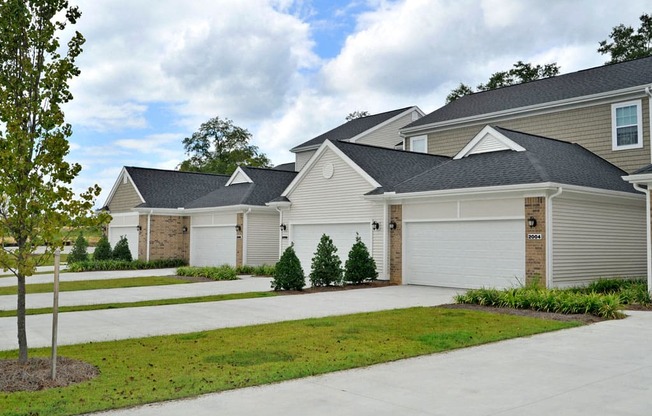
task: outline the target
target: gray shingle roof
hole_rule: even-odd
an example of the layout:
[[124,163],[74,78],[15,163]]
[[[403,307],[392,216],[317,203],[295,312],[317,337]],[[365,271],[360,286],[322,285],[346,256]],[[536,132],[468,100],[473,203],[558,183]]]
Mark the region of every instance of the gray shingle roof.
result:
[[229,175],[222,175],[144,168],[127,166],[126,169],[145,201],[140,207],[163,208],[175,208],[182,207],[187,203],[207,193],[224,186],[229,179]]
[[314,138],[303,143],[291,149],[294,152],[302,148],[307,147],[319,146],[327,139],[332,141],[341,140],[348,140],[404,112],[412,107],[403,108],[351,120]]
[[286,163],[277,165],[272,168],[272,169],[277,170],[291,171],[295,171],[295,163],[293,162],[289,162],[291,163]]
[[189,209],[194,208],[219,207],[237,205],[257,205],[262,206],[280,196],[296,175],[298,172],[262,168],[242,167],[243,171],[254,183],[244,183],[234,184],[217,189],[198,198],[186,204],[185,208]]
[[643,174],[652,173],[652,164],[650,164],[635,171],[633,174]]
[[396,193],[404,193],[484,187],[541,183],[550,182],[609,190],[636,193],[632,186],[621,179],[625,172],[579,145],[496,127],[494,128],[527,150],[522,152],[507,150],[473,155],[441,164],[396,186]]
[[552,102],[619,90],[627,88],[652,84],[652,57],[648,57],[621,63],[606,65],[571,73],[483,92],[476,93],[462,97],[411,123],[406,128],[422,126],[457,119]]

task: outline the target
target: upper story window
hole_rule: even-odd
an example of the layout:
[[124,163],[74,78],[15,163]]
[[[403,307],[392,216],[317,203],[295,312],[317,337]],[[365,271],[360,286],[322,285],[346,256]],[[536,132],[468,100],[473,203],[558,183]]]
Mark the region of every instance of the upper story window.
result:
[[428,146],[427,145],[427,138],[426,134],[421,136],[410,137],[410,149],[408,150],[415,152],[427,153]]
[[641,100],[612,104],[612,150],[620,150],[638,148],[643,148],[642,108]]

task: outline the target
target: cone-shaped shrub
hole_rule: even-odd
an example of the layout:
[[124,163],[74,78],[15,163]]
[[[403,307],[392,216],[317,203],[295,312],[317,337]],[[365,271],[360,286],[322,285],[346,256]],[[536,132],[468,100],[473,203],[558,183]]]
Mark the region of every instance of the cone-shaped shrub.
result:
[[88,243],[80,232],[76,240],[74,245],[67,259],[68,263],[72,263],[84,261],[88,261],[88,255],[87,251]]
[[348,254],[348,258],[345,264],[345,268],[344,281],[355,284],[359,284],[366,280],[376,280],[378,275],[375,262],[371,256],[366,246],[362,241],[359,235],[356,232],[356,242],[352,247]]
[[93,260],[99,261],[110,260],[112,259],[112,251],[111,246],[108,240],[107,236],[103,235],[99,240],[96,246],[95,250],[93,254]]
[[301,290],[305,285],[305,276],[299,260],[295,252],[292,243],[292,245],[285,250],[280,259],[276,264],[273,274],[272,289],[276,291],[281,290]]
[[120,240],[116,244],[113,250],[112,257],[115,260],[132,261],[132,255],[128,243],[126,236],[121,236]]
[[343,271],[341,267],[341,261],[337,254],[337,248],[330,237],[323,233],[314,256],[312,259],[312,264],[310,276],[311,283],[313,287],[336,285],[342,284]]

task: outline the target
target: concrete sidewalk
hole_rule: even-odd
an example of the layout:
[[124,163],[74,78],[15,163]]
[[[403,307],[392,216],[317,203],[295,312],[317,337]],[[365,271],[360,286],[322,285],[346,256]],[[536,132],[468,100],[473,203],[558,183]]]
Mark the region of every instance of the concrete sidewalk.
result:
[[539,416],[562,415],[582,416],[609,415],[646,416],[652,414],[652,355],[649,350],[652,339],[652,312],[631,312],[632,316],[624,320],[608,321],[578,328],[560,331],[364,368],[258,387],[201,396],[197,398],[102,413],[113,416],[170,416],[182,414],[197,416],[223,414],[232,416],[257,414],[290,416],[299,415],[422,416],[426,415],[501,416]]
[[[259,277],[241,276],[239,280],[210,282],[202,282],[157,286],[153,286],[75,291],[59,292],[59,306],[68,306],[91,305],[110,303],[123,303],[165,299],[173,299],[213,295],[265,291],[271,291],[271,278]],[[53,303],[53,293],[41,293],[39,294],[27,294],[26,299],[27,309],[51,307]],[[0,297],[0,310],[16,310],[17,295],[5,295]]]
[[[63,345],[192,332],[229,327],[233,327],[300,319],[419,306],[432,306],[451,302],[458,290],[429,287],[407,286],[389,286],[385,287],[298,295],[203,303],[63,313],[59,314],[58,345]],[[32,348],[49,346],[51,342],[51,315],[31,315],[26,318],[28,345]],[[17,349],[16,333],[16,317],[0,318],[0,350]],[[201,287],[204,283],[190,285]],[[187,285],[174,285],[178,287]]]
[[[105,271],[65,273],[60,273],[60,282],[71,281],[94,280],[101,280],[138,277],[163,276],[176,275],[176,268],[166,268],[164,269],[130,270],[116,271]],[[54,273],[41,274],[30,276],[26,278],[26,284],[52,283],[54,279]],[[14,286],[18,285],[16,279],[13,275],[10,277],[0,277],[0,287]]]

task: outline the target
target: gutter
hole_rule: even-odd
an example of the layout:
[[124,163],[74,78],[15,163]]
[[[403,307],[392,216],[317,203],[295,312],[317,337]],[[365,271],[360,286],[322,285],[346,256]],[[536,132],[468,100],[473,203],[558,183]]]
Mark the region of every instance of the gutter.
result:
[[146,261],[150,262],[150,249],[151,229],[151,216],[154,210],[150,210],[147,217],[147,227],[146,248]]
[[553,219],[552,210],[552,199],[562,194],[563,189],[560,185],[557,192],[549,196],[546,201],[546,288],[552,288],[553,278],[553,236],[552,223]]

